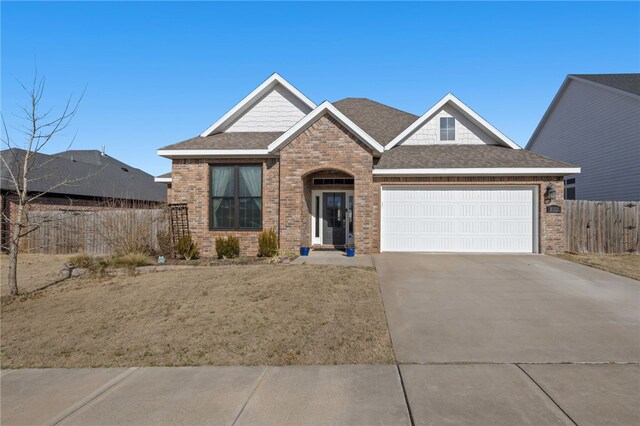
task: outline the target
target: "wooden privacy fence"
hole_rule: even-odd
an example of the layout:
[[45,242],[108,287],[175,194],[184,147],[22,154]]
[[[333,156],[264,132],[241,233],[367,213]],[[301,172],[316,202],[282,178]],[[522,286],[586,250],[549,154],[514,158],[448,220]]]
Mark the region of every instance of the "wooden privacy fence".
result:
[[26,252],[48,254],[64,254],[82,252],[97,254],[109,254],[119,247],[146,247],[157,250],[158,246],[158,232],[168,232],[168,217],[165,209],[156,209],[130,208],[131,209],[121,209],[86,211],[29,211],[29,223],[39,223],[40,225],[22,239],[20,245],[21,251]]
[[639,249],[640,229],[640,201],[600,201],[566,200],[565,205],[566,218],[565,233],[567,251],[581,253],[637,253]]

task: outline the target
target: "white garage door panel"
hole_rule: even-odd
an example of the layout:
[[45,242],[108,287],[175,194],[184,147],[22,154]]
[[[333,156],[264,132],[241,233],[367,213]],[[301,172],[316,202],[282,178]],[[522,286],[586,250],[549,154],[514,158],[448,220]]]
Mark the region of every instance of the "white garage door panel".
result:
[[534,252],[534,192],[532,188],[387,188],[382,189],[381,251],[421,251],[466,252]]

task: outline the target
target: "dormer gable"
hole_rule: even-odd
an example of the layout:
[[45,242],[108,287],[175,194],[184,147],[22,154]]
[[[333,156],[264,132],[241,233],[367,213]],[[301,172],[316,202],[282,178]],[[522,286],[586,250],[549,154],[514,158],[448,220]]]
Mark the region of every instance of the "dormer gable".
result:
[[399,144],[408,145],[449,145],[453,144],[460,145],[499,145],[515,149],[521,148],[463,103],[452,94],[448,94],[389,143],[384,149],[388,150]]
[[278,74],[275,73],[265,81],[200,135],[204,137],[221,132],[284,132],[314,109],[316,105],[308,98]]

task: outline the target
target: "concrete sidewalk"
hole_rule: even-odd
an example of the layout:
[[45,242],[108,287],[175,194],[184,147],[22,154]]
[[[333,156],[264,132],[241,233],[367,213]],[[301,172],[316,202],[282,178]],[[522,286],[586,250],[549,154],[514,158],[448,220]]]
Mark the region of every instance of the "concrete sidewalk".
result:
[[370,425],[416,425],[439,424],[490,425],[563,425],[640,424],[640,409],[637,403],[640,389],[640,366],[632,364],[413,364],[409,365],[294,366],[278,367],[171,367],[92,369],[32,369],[3,371],[1,379],[1,425],[187,425]]
[[1,422],[2,426],[15,425],[59,424],[68,425],[172,425],[176,424],[201,425],[234,425],[369,424],[408,425],[410,421],[397,367],[393,365],[354,365],[348,366],[234,367],[185,367],[113,369],[33,369],[4,371],[1,378]]

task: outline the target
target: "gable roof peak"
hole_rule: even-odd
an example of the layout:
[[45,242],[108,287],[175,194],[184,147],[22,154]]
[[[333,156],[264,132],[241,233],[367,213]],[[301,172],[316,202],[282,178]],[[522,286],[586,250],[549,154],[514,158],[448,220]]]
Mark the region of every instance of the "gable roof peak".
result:
[[521,149],[518,145],[506,136],[482,117],[465,104],[452,93],[450,92],[434,105],[389,143],[385,146],[385,150],[389,150],[406,139],[419,129],[431,118],[447,104],[451,104],[471,121],[497,140],[502,145],[514,149]]
[[332,116],[362,141],[379,154],[384,151],[384,147],[362,129],[348,117],[328,101],[325,100],[313,110],[268,146],[268,151],[272,153],[280,149],[301,133],[311,125],[319,118],[326,113]]
[[201,136],[205,137],[222,131],[241,116],[245,112],[250,108],[264,95],[278,85],[283,87],[307,107],[309,111],[313,110],[317,105],[308,98],[279,74],[275,72],[264,81],[255,89],[202,133]]

